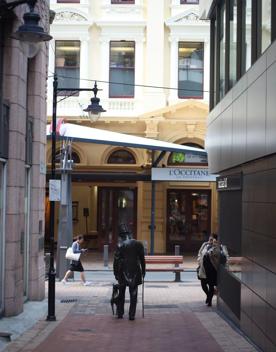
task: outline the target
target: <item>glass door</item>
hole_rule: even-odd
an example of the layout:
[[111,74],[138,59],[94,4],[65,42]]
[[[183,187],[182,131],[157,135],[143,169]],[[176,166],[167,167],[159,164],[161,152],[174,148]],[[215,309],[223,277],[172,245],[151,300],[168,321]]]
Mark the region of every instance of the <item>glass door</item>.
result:
[[210,218],[211,210],[210,197],[211,191],[207,190],[191,190],[171,189],[167,191],[167,252],[174,253],[174,245],[180,245],[182,252],[192,252],[197,250],[205,239],[206,233],[210,234]]
[[5,267],[5,211],[6,189],[6,165],[5,163],[0,161],[0,317],[2,313],[4,306],[4,287]]
[[98,205],[98,227],[100,243],[101,248],[105,244],[109,244],[112,250],[116,247],[118,238],[118,225],[125,222],[135,238],[136,236],[136,214],[137,202],[136,189],[122,188],[117,188],[99,187]]

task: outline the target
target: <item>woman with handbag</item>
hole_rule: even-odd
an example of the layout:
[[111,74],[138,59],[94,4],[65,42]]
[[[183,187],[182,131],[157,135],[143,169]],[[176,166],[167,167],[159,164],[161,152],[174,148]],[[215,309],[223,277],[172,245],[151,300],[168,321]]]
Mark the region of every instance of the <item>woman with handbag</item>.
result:
[[[72,260],[69,269],[66,273],[63,279],[61,280],[63,284],[66,284],[68,278],[71,274],[73,272],[80,272],[80,277],[82,282],[84,286],[88,286],[92,283],[88,281],[86,281],[84,273],[84,269],[81,262],[80,257],[79,260]],[[87,249],[82,249],[80,245],[84,242],[84,240],[83,236],[79,235],[77,238],[77,240],[73,242],[72,247],[72,252],[75,254],[79,254],[83,253],[87,251]]]

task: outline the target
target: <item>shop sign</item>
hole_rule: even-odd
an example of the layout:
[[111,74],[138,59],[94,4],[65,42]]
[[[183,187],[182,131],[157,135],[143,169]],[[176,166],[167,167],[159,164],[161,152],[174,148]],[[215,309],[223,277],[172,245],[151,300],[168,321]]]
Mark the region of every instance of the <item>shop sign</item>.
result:
[[52,201],[60,201],[61,199],[61,181],[59,180],[58,180],[53,179],[49,180],[49,200]]
[[242,188],[242,174],[240,173],[238,174],[230,175],[217,177],[216,182],[218,192],[219,191],[226,191],[241,190]]
[[152,172],[151,179],[157,181],[212,181],[216,181],[216,179],[217,175],[213,175],[209,173],[208,168],[152,168]]

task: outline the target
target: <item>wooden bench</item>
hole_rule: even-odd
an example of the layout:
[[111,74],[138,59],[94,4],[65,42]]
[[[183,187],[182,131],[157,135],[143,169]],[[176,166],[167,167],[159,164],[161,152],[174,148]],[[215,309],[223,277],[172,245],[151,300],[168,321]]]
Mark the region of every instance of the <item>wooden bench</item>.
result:
[[[178,256],[174,255],[168,256],[170,255],[148,255],[146,256],[145,257],[146,267],[146,271],[151,272],[174,272],[175,274],[175,282],[180,282],[181,280],[181,274],[184,270],[185,269],[179,267],[179,264],[183,264],[183,256]],[[172,264],[175,266],[171,267],[148,267],[147,264]]]

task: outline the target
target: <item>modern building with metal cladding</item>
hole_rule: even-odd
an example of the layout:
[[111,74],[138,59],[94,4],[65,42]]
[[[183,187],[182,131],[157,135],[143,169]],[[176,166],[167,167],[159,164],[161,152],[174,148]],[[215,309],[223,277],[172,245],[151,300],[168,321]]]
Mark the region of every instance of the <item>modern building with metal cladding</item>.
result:
[[223,311],[264,351],[276,351],[276,337],[275,333],[276,317],[276,184],[276,96],[276,2],[267,0],[249,0],[245,1],[233,0],[231,1],[201,1],[201,15],[203,19],[209,19],[211,23],[210,88],[210,109],[208,124],[206,146],[208,151],[210,171],[221,176],[217,179],[217,187],[219,194],[219,232],[221,240],[228,247],[231,256],[237,256],[235,264],[226,269],[221,268],[219,288],[219,308]]

